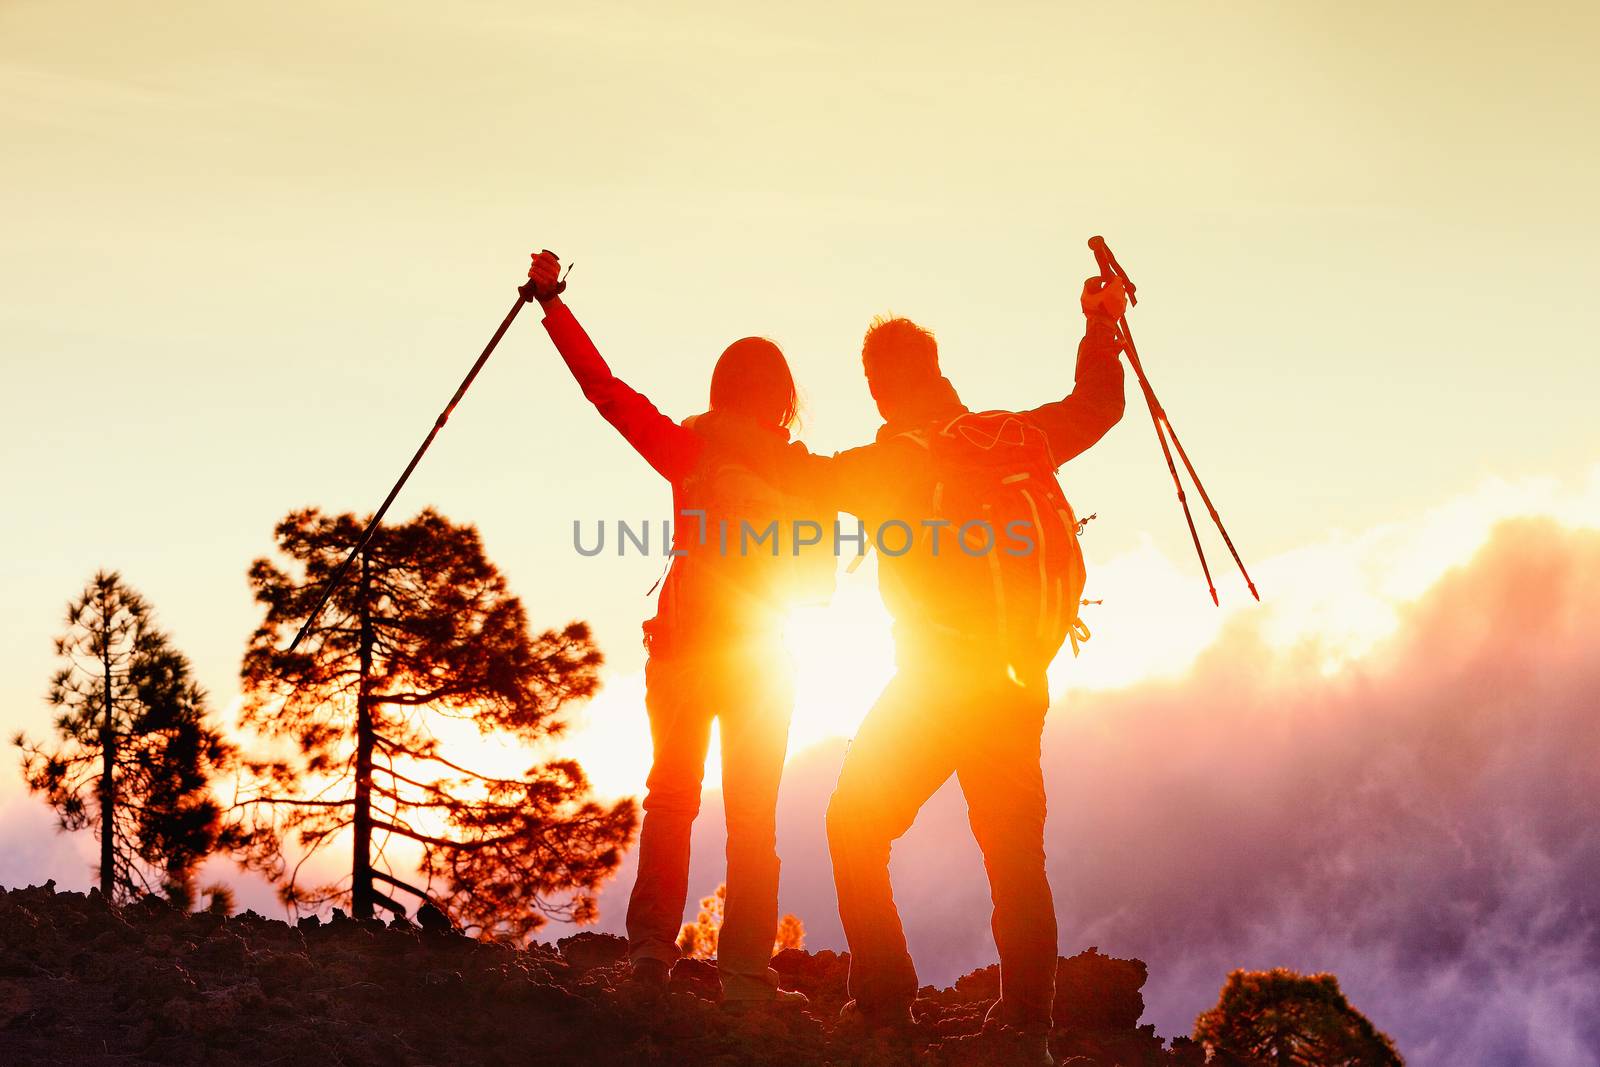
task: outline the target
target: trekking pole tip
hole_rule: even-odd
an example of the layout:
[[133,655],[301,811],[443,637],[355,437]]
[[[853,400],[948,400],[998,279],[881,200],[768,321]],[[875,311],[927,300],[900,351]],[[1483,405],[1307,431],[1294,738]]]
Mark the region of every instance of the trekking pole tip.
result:
[[1248,587],[1252,595],[1258,603],[1261,599],[1256,587],[1253,582],[1247,582]]
[[1220,602],[1216,588],[1213,585],[1209,590],[1212,601],[1213,599],[1214,606],[1220,607]]

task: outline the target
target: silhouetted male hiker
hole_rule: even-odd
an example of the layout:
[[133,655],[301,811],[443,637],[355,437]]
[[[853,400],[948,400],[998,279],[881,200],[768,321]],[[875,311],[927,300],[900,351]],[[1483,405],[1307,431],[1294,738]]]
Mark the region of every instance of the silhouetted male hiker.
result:
[[852,956],[845,1015],[878,1027],[907,1025],[918,982],[891,891],[888,866],[891,844],[910,828],[920,808],[954,772],[960,781],[991,885],[1002,994],[984,1025],[1017,1034],[1025,1062],[1047,1064],[1057,953],[1056,924],[1043,847],[1046,800],[1040,762],[1041,735],[1048,703],[1046,668],[1068,636],[1088,636],[1076,620],[1084,573],[1075,520],[1055,479],[1055,469],[1097,442],[1122,416],[1125,395],[1116,322],[1126,302],[1121,282],[1093,278],[1085,286],[1081,304],[1088,320],[1070,396],[1029,411],[970,413],[940,370],[934,336],[907,319],[877,320],[865,336],[862,359],[870,390],[886,422],[872,444],[814,461],[831,504],[861,518],[876,534],[882,595],[895,624],[897,671],[850,745],[826,818],[841,918]]

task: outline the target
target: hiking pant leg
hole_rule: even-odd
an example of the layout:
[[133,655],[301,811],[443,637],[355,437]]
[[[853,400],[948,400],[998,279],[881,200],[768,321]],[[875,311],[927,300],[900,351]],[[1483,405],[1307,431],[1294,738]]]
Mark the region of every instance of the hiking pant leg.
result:
[[863,1008],[892,1010],[913,1002],[918,985],[892,892],[888,866],[892,842],[909,830],[919,809],[951,775],[955,766],[950,734],[929,726],[938,689],[902,672],[897,674],[864,721],[849,749],[827,812],[826,822],[841,921],[851,954],[849,993]]
[[671,965],[678,959],[677,938],[681,928],[687,896],[692,824],[699,810],[704,767],[709,744],[712,715],[700,689],[699,673],[686,663],[652,658],[646,664],[646,701],[652,734],[653,762],[648,779],[638,851],[638,866],[626,920],[631,959],[656,959]]
[[727,832],[727,888],[724,917],[718,940],[718,967],[726,1000],[770,998],[778,976],[769,968],[777,929],[780,862],[776,847],[776,806],[786,752],[793,699],[792,686],[778,658],[781,653],[738,672],[739,677],[718,708],[723,785]]
[[1057,929],[1052,895],[1045,869],[1044,838],[1046,798],[1040,761],[1042,731],[1048,700],[1043,674],[1027,688],[1003,682],[989,699],[979,704],[979,717],[968,732],[972,743],[962,752],[957,773],[968,804],[970,825],[982,852],[991,888],[992,928],[1001,963],[1002,1013],[1007,1022],[1030,1029],[1049,1028],[1052,1013],[1057,955]]

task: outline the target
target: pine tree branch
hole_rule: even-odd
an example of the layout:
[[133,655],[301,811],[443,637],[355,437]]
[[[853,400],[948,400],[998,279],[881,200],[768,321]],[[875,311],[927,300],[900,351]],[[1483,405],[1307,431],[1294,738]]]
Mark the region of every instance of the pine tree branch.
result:
[[381,770],[395,780],[422,789],[437,793],[449,797],[449,792],[436,783],[425,783],[402,774],[393,769],[393,765],[380,767],[375,765],[374,770]]
[[455,841],[431,836],[412,829],[391,823],[374,820],[372,828],[384,830],[420,843],[454,851],[476,851],[495,843],[497,839],[489,839],[478,841]]
[[460,766],[436,754],[421,754],[408,751],[388,741],[380,735],[377,739],[380,744],[390,751],[415,760],[426,760],[439,763],[457,772],[479,781],[491,784],[516,786],[527,784],[523,779],[506,779],[487,776]]
[[470,687],[459,685],[442,687],[429,693],[414,693],[378,694],[371,697],[374,702],[402,706],[420,706],[429,704],[448,696],[464,694],[470,691]]
[[230,811],[253,804],[286,804],[300,806],[329,807],[349,807],[355,803],[354,799],[335,801],[272,797],[255,797],[244,801],[239,801],[226,810]]
[[415,808],[456,807],[455,801],[447,795],[435,800],[413,800],[402,796],[398,793],[379,785],[374,782],[371,787],[373,794],[395,801],[397,806]]
[[[373,897],[375,902],[384,906],[394,913],[399,918],[405,918],[407,914],[406,909],[395,900],[368,885],[367,891]],[[377,876],[379,872],[374,871],[372,875]]]
[[382,880],[400,889],[410,893],[429,903],[433,903],[433,898],[425,891],[407,883],[382,870],[374,869],[371,875],[376,879]]

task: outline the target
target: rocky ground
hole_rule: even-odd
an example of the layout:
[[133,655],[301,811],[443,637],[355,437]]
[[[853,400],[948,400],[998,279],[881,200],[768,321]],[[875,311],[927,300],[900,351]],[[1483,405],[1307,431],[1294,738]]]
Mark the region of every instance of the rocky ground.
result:
[[[715,966],[697,961],[680,962],[665,1002],[639,1004],[624,984],[623,942],[614,936],[589,933],[520,951],[406,923],[303,920],[297,927],[255,915],[184,914],[155,901],[120,909],[109,908],[98,894],[61,893],[49,884],[0,894],[0,1065],[56,1064],[449,1065],[826,1065],[978,1067],[1006,1062],[1004,1045],[979,1032],[983,1015],[998,993],[995,967],[972,972],[949,989],[924,988],[917,1004],[918,1032],[896,1040],[833,1024],[844,995],[847,956],[786,950],[774,961],[786,985],[810,996],[812,1012],[730,1014],[716,1004]],[[1146,968],[1141,961],[1110,958],[1092,950],[1060,960],[1054,1048],[1060,1061],[1080,1064],[1198,1064],[1203,1058],[1186,1040],[1169,1050],[1140,1019]]]

